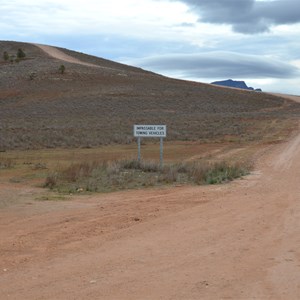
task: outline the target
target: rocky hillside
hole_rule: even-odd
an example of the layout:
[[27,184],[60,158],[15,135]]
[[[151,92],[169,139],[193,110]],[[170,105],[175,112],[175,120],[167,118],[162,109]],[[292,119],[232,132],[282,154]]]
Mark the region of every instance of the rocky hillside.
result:
[[[69,50],[51,47],[57,52],[73,58],[77,63],[52,57],[36,45],[1,41],[0,49],[0,150],[21,148],[68,147],[91,147],[112,143],[129,143],[134,141],[132,134],[133,124],[166,124],[168,128],[168,139],[195,140],[245,139],[262,138],[264,133],[256,130],[258,124],[270,124],[275,120],[285,120],[299,117],[299,105],[271,95],[247,91],[227,89],[211,85],[168,78],[140,69]],[[18,48],[23,50],[25,57],[17,59]],[[6,61],[4,53],[10,57]],[[60,69],[63,64],[64,72]],[[85,63],[80,65],[78,61]]]

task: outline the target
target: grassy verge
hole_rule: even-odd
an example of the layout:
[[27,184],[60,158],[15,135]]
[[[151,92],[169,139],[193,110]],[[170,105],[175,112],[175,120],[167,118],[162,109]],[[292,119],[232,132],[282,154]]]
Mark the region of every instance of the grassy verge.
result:
[[85,162],[71,165],[64,169],[59,170],[48,175],[43,186],[65,193],[96,192],[106,192],[120,190],[172,184],[217,184],[233,180],[249,173],[250,169],[249,164],[236,163],[232,164],[225,162],[210,163],[206,162],[191,162],[172,164],[168,164],[161,168],[158,163],[153,161],[121,160],[120,161],[104,162]]

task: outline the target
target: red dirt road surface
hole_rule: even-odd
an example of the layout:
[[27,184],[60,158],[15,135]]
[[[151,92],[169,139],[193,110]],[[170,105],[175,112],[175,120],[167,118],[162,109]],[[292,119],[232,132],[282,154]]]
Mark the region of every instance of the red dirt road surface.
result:
[[[9,206],[1,210],[0,281],[1,299],[299,299],[300,289],[300,137],[298,133],[287,143],[268,149],[258,164],[258,171],[246,178],[227,185],[208,187],[179,187],[138,191],[130,191],[79,198],[71,201],[55,202],[31,202]],[[34,190],[20,190],[13,193],[28,198]],[[1,190],[1,197],[8,194],[7,190]]]
[[2,200],[17,197],[25,200],[0,209],[0,292],[0,299],[196,299],[299,299],[300,294],[300,129],[288,142],[270,147],[262,154],[252,175],[227,185],[198,187],[190,186],[133,191],[78,197],[69,201],[32,201],[41,190],[1,185],[0,196]]

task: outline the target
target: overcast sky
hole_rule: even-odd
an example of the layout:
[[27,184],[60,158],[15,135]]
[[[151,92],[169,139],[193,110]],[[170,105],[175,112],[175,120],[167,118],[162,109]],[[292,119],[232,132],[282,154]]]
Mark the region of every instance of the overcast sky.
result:
[[226,79],[245,80],[248,85],[268,91],[287,93],[300,95],[300,17],[299,0],[150,0],[87,0],[83,1],[63,0],[0,0],[0,39],[40,43],[62,47],[141,67],[165,75],[178,78],[207,82]]

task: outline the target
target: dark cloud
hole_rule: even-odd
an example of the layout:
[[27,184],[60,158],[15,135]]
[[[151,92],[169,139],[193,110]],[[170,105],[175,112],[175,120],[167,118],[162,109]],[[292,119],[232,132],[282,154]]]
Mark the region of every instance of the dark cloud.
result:
[[300,22],[300,17],[299,0],[282,0],[266,1],[244,0],[180,0],[189,5],[193,11],[199,14],[199,21],[218,24],[227,24],[232,25],[234,31],[247,34],[253,34],[268,31],[272,25],[294,24]]
[[134,63],[135,65],[161,73],[166,74],[179,74],[183,77],[188,78],[270,78],[292,78],[300,71],[295,67],[291,65],[271,59],[263,58],[258,56],[244,55],[228,52],[209,52],[211,53],[193,54],[182,54],[165,56],[161,56],[143,59]]

